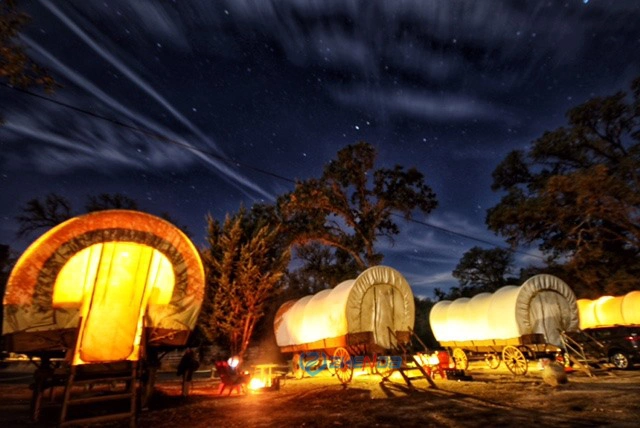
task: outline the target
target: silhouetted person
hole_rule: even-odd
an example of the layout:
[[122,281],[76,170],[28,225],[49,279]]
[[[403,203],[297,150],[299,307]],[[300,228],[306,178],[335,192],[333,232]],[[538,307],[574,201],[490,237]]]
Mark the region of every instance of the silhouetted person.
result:
[[200,364],[195,355],[194,351],[191,349],[187,349],[181,359],[178,365],[177,370],[177,375],[183,377],[182,388],[182,396],[185,397],[188,395],[192,380],[193,374],[199,367]]

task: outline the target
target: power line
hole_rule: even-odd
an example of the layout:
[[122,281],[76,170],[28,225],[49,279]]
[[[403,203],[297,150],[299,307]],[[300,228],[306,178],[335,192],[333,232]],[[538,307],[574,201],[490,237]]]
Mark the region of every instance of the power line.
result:
[[[112,118],[95,113],[88,110],[35,93],[31,91],[0,82],[0,85],[13,90],[75,111],[113,124],[145,135],[192,151],[196,151],[220,161],[248,169],[286,182],[295,184],[298,181],[249,164],[235,160],[227,158],[216,153],[189,145],[175,140],[158,133],[131,125]],[[404,220],[425,226],[441,232],[471,240],[495,247],[505,249],[512,252],[544,260],[543,257],[493,243],[489,241],[469,235],[431,224],[427,222],[405,217],[399,214],[393,213],[394,216],[403,218]]]
[[446,233],[456,236],[486,244],[494,247],[503,249],[511,252],[533,257],[544,260],[544,257],[534,254],[529,253],[508,247],[509,246],[500,245],[480,238],[474,237],[470,235],[454,231],[422,221],[414,219],[408,219],[403,216],[399,214],[393,213],[393,215],[397,217],[401,217],[408,221],[430,227],[430,228]]
[[98,114],[82,108],[78,107],[20,88],[1,82],[0,85],[8,88],[52,103],[92,117],[106,121],[118,126],[123,127],[142,134],[189,150],[196,151],[223,162],[239,166],[285,181],[296,184],[295,180],[291,179],[261,168],[232,159],[227,158],[211,151],[195,147],[189,144],[177,141],[158,133],[127,124],[118,120]]

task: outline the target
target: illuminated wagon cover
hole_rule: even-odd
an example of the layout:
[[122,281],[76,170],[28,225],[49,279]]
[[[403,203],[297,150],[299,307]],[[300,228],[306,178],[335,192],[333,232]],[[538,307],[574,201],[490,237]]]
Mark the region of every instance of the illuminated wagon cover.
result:
[[7,350],[20,353],[72,349],[78,336],[83,346],[80,356],[83,361],[112,361],[138,358],[138,350],[143,331],[149,346],[173,346],[186,344],[190,331],[194,328],[203,297],[204,285],[204,272],[198,252],[189,239],[177,228],[168,222],[148,214],[125,210],[110,210],[97,212],[73,218],[53,228],[34,242],[19,259],[9,278],[4,298],[3,332]]
[[492,293],[482,293],[470,298],[462,298],[451,301],[441,301],[434,305],[430,314],[430,324],[435,337],[441,344],[452,344],[457,347],[462,343],[472,343],[485,344],[489,341],[514,339],[533,334],[543,334],[547,344],[562,346],[560,331],[574,331],[578,329],[579,317],[575,294],[566,283],[552,275],[543,274],[531,277],[520,286],[505,286]]
[[599,327],[608,327],[618,325],[640,325],[640,291],[633,291],[623,296],[603,296],[595,300],[581,299],[577,300],[580,318],[580,329]]
[[276,315],[274,327],[277,344],[283,352],[293,352],[317,349],[328,349],[338,346],[346,346],[362,344],[370,345],[371,350],[391,350],[396,344],[396,338],[408,338],[409,331],[414,327],[415,309],[413,294],[409,285],[403,276],[397,271],[387,266],[375,266],[364,271],[355,279],[345,281],[333,288],[300,299],[287,302],[280,307]]

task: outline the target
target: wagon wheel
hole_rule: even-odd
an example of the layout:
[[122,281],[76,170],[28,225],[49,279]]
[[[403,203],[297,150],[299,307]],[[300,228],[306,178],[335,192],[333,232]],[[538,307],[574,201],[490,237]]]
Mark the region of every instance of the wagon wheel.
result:
[[463,370],[465,370],[468,368],[469,364],[468,358],[464,350],[460,348],[455,348],[453,351],[453,357],[455,361],[456,365],[456,368]]
[[336,365],[335,370],[336,375],[343,385],[345,385],[351,381],[353,374],[353,362],[347,350],[339,346],[334,352],[333,357],[334,364]]
[[305,371],[301,364],[300,365],[301,354],[297,353],[293,355],[292,362],[292,371],[296,379],[302,379],[304,375]]
[[390,360],[389,357],[385,357],[384,363],[385,363],[383,367],[380,367],[380,363],[383,361],[376,360],[375,365],[375,372],[381,376],[383,381],[388,379],[390,377],[394,370],[393,365]]
[[504,362],[507,367],[513,374],[518,375],[523,375],[527,372],[528,366],[528,362],[521,350],[513,346],[506,346],[502,352],[502,358]]
[[492,352],[485,355],[485,362],[489,368],[493,369],[497,369],[499,367],[500,363],[500,356],[496,353]]

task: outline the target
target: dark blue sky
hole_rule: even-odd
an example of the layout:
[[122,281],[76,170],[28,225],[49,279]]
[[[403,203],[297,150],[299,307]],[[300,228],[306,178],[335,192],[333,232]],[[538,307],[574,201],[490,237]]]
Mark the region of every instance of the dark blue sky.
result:
[[[37,236],[17,240],[15,217],[27,200],[55,192],[69,198],[79,212],[88,194],[125,193],[151,213],[167,212],[190,229],[198,245],[203,242],[206,213],[219,217],[259,201],[273,201],[276,196],[293,189],[289,182],[214,159],[201,151],[213,153],[293,179],[314,178],[341,147],[365,139],[379,151],[379,166],[417,166],[437,195],[440,206],[429,216],[418,215],[416,219],[484,240],[504,244],[484,224],[486,209],[496,204],[500,196],[490,190],[491,172],[509,150],[525,147],[545,131],[565,124],[565,111],[591,97],[627,89],[632,79],[640,74],[640,5],[636,0],[505,1],[422,0],[406,1],[314,1],[306,0],[260,1],[57,1],[23,1],[21,5],[33,18],[22,38],[32,57],[50,69],[62,86],[51,98],[167,137],[198,150],[191,150],[1,87],[0,104],[7,123],[0,130],[0,241],[20,251]],[[400,221],[402,232],[393,245],[381,240],[385,263],[403,272],[418,295],[431,296],[434,287],[447,288],[455,283],[450,273],[466,250],[480,243],[418,224]],[[518,253],[518,266],[538,260]],[[535,249],[522,249],[535,256]]]

